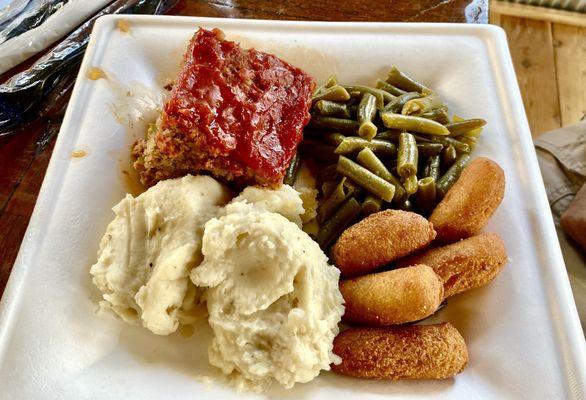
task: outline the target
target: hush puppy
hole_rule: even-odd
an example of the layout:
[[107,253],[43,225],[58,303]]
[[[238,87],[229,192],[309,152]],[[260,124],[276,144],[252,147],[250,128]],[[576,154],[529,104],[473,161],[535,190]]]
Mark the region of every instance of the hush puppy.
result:
[[368,273],[391,262],[426,246],[435,238],[436,234],[431,223],[422,216],[412,212],[396,210],[386,210],[371,215],[345,230],[334,245],[332,252],[334,263],[340,270],[342,275],[346,277],[352,277]]
[[444,284],[444,294],[446,298],[471,289],[485,285],[493,279],[502,270],[508,259],[504,243],[498,234],[491,233],[483,233],[449,245],[430,249],[397,261],[398,268],[408,267],[412,265],[423,264],[430,266],[441,278]]
[[484,227],[503,199],[505,187],[505,176],[503,170],[493,161],[487,158],[481,157],[475,159],[466,167],[457,181],[433,211],[429,219],[437,233],[437,242],[450,243],[474,235]]
[[343,318],[344,322],[373,326],[384,326],[418,321],[429,316],[435,312],[443,300],[444,291],[442,279],[428,266],[424,265],[416,265],[405,268],[371,274],[340,282],[340,289],[345,302],[345,312]]
[[420,325],[380,328],[353,328],[343,331],[334,339],[333,352],[342,358],[341,364],[331,366],[333,371],[345,375],[362,378],[397,380],[406,379],[443,379],[451,377],[461,372],[465,367],[468,361],[468,354],[466,344],[460,334],[449,322],[435,325]]

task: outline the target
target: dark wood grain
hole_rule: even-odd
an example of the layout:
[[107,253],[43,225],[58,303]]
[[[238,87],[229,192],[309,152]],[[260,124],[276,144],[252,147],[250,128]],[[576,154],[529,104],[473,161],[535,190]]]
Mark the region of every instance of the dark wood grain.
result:
[[[329,0],[292,0],[284,2],[269,0],[181,0],[170,14],[214,17],[295,20],[346,21],[366,21],[453,22],[486,23],[488,18],[488,0],[423,0],[419,1],[403,0],[380,2],[372,1],[368,2]],[[42,152],[37,144],[47,127],[44,123],[39,122],[30,126],[19,135],[0,140],[0,296],[3,292],[35,204],[38,193],[51,155],[52,145]],[[3,75],[0,79],[9,77],[11,73]]]

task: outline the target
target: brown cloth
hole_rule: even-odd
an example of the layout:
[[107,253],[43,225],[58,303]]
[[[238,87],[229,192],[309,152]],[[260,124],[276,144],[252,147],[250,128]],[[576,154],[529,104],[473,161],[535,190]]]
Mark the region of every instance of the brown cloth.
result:
[[[586,332],[586,248],[581,248],[578,242],[565,233],[560,224],[563,213],[564,226],[574,235],[584,231],[582,226],[586,205],[580,206],[584,201],[582,198],[586,196],[586,120],[577,124],[545,133],[534,141],[541,171],[556,227],[557,232],[573,292],[583,328]],[[585,242],[585,238],[578,237],[580,242]],[[576,195],[581,188],[579,199]],[[571,206],[575,196],[577,201]]]

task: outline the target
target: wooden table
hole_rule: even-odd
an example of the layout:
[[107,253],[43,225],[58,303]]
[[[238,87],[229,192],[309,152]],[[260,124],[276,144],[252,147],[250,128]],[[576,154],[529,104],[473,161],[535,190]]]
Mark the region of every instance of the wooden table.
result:
[[[269,0],[181,0],[170,14],[216,17],[297,20],[358,21],[455,22],[488,23],[488,0],[422,0],[418,1],[402,0],[383,2],[371,2],[324,0],[291,0],[284,2]],[[36,201],[52,151],[54,141],[46,146],[39,146],[38,142],[47,129],[47,124],[40,121],[17,135],[0,140],[0,296],[3,292]]]

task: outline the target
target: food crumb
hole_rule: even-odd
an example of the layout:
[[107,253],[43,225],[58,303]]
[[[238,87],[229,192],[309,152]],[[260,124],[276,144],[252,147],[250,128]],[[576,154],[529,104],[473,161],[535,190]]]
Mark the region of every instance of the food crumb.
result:
[[126,33],[130,32],[130,26],[129,22],[125,19],[121,19],[117,21],[117,23],[116,28],[120,31]]
[[87,154],[87,152],[83,150],[75,150],[71,152],[71,157],[74,158],[82,158],[86,156]]
[[91,80],[93,80],[106,79],[107,77],[106,73],[100,68],[96,67],[89,67],[86,73],[87,78]]

